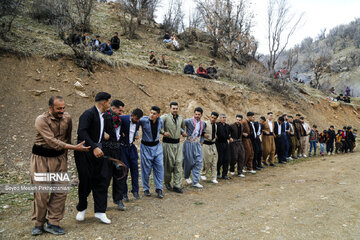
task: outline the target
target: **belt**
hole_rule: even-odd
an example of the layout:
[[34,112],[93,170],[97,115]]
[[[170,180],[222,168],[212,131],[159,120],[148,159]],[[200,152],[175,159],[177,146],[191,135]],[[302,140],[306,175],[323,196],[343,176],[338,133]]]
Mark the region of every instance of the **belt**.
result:
[[242,142],[242,139],[233,139],[233,142]]
[[120,143],[121,146],[124,147],[132,147],[134,144],[133,143],[129,144]]
[[195,138],[191,136],[187,138],[186,141],[189,142],[200,142],[200,137],[197,137]]
[[263,136],[273,136],[273,133],[268,133],[270,134],[263,133]]
[[151,142],[147,142],[142,140],[141,143],[146,146],[155,146],[159,144],[159,141]]
[[166,143],[176,144],[180,142],[180,139],[176,139],[165,137],[163,137],[163,142]]
[[213,142],[205,140],[204,143],[206,145],[212,145],[216,143],[214,142]]
[[60,151],[52,149],[45,148],[39,145],[34,144],[32,150],[32,152],[33,154],[45,157],[57,157],[65,153],[65,150],[60,150]]
[[118,142],[106,141],[102,143],[103,148],[112,149],[120,149],[121,143]]

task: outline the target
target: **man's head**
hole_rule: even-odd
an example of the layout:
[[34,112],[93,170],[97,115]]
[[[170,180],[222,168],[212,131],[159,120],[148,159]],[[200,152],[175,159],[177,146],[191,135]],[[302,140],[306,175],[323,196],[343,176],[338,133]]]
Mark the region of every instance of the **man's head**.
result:
[[150,110],[150,114],[149,116],[150,120],[155,121],[159,118],[160,114],[160,108],[157,106],[152,106]]
[[200,107],[196,107],[194,111],[194,118],[198,121],[200,121],[201,118],[203,113],[203,109]]
[[62,96],[52,96],[49,100],[48,104],[49,106],[49,111],[54,117],[59,119],[62,118],[65,110],[65,102]]
[[226,114],[220,114],[219,119],[220,122],[224,124],[226,123]]
[[271,121],[273,120],[273,113],[272,112],[268,112],[267,115],[267,119]]
[[130,116],[132,123],[136,123],[139,122],[140,119],[143,115],[143,111],[141,109],[137,108],[133,110]]
[[99,109],[102,113],[103,112],[107,111],[110,107],[110,101],[111,95],[109,93],[105,92],[100,92],[96,94],[95,99],[96,105]]
[[236,116],[236,124],[239,125],[240,125],[243,119],[243,116],[239,114],[237,115]]
[[118,32],[115,32],[114,35],[115,36],[117,37],[118,36]]
[[97,34],[96,39],[99,40],[100,38],[99,34],[98,36]]
[[302,115],[298,113],[297,115],[296,113],[296,119],[298,119],[299,120],[301,116]]
[[300,118],[300,122],[303,123],[304,123],[304,117],[301,116]]
[[170,111],[173,116],[176,116],[177,115],[179,110],[178,103],[176,102],[171,102],[170,105]]
[[313,127],[313,129],[317,130],[315,129],[317,129],[317,125],[314,124]]
[[350,126],[348,126],[347,129],[348,131],[352,131],[352,127]]
[[154,51],[150,51],[150,54],[153,55],[154,55]]
[[284,121],[287,121],[288,119],[288,115],[287,114],[283,114]]
[[255,116],[253,115],[256,115],[252,112],[248,112],[247,115],[247,119],[252,122],[255,120]]
[[190,65],[194,64],[193,63],[190,59],[189,64]]
[[293,116],[288,116],[288,119],[289,123],[293,123]]
[[123,113],[125,104],[121,101],[117,99],[116,99],[111,102],[111,108],[112,112],[113,112],[118,116],[122,115]]
[[261,116],[259,120],[260,125],[261,124],[265,124],[264,123],[266,120],[267,119],[263,116]]
[[107,44],[108,46],[112,43],[111,42],[110,40],[107,40]]
[[213,125],[217,120],[217,119],[219,116],[220,115],[216,112],[212,112],[210,117],[210,121]]
[[284,117],[282,116],[278,118],[278,121],[281,125],[284,121]]
[[334,130],[334,126],[332,124],[330,127],[330,130]]
[[199,66],[199,68],[202,68],[202,63],[200,63]]

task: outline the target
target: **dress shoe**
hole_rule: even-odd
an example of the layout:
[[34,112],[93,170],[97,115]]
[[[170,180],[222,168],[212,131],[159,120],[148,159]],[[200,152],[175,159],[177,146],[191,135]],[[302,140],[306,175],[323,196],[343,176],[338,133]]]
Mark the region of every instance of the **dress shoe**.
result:
[[150,190],[145,190],[144,193],[145,196],[150,197],[151,195],[149,191]]
[[228,176],[223,176],[222,179],[227,180],[229,180],[232,179]]
[[111,223],[111,220],[107,218],[106,214],[104,213],[95,213],[94,217],[99,219],[99,221],[100,219],[102,223],[109,224]]
[[217,179],[220,179],[222,177],[219,175],[217,175]]
[[177,193],[182,194],[183,192],[180,188],[176,187],[173,187],[173,191]]
[[261,165],[260,167],[261,169],[265,168],[265,166]]
[[129,202],[129,200],[128,195],[123,195],[123,198],[124,202]]
[[55,235],[61,235],[65,234],[65,230],[59,226],[57,225],[53,225],[48,222],[46,223],[48,224],[44,225],[44,230],[49,233],[51,233]]
[[163,194],[162,190],[160,189],[156,189],[157,194],[158,198],[162,199],[164,197]]
[[135,199],[140,199],[139,193],[138,192],[134,192],[132,193]]
[[43,226],[35,226],[32,231],[32,236],[36,236],[41,235],[44,231],[44,230]]
[[196,188],[203,188],[203,186],[201,184],[198,183],[191,185]]
[[286,162],[284,161],[279,161],[279,164],[286,164]]
[[268,163],[264,162],[263,164],[264,166],[268,166]]
[[201,178],[200,176],[201,180],[205,181],[206,179],[207,181],[207,177],[205,176],[201,176]]
[[170,191],[174,190],[173,189],[173,188],[170,183],[165,183],[166,189]]
[[219,183],[218,182],[216,179],[212,179],[211,182],[215,184]]
[[76,220],[79,221],[84,221],[85,217],[86,209],[82,211],[79,211],[76,216]]
[[189,184],[193,183],[191,182],[193,181],[189,178],[185,179],[185,181]]
[[122,201],[123,200],[119,200],[116,204],[118,205],[118,209],[122,211],[125,211],[125,207]]
[[270,163],[271,168],[272,167],[275,167],[276,165],[274,163]]
[[258,167],[253,168],[258,171],[260,171],[262,169]]
[[256,171],[252,170],[250,170],[247,172],[254,174],[256,174]]

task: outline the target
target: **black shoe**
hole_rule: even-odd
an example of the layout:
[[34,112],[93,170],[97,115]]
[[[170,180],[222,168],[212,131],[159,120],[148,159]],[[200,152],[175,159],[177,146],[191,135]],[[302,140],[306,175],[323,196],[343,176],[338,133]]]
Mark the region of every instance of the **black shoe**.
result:
[[217,175],[217,179],[221,179],[221,176],[219,175]]
[[262,168],[256,167],[255,166],[254,170],[260,171],[261,169]]
[[65,230],[59,226],[55,225],[53,225],[47,222],[48,223],[44,226],[44,230],[49,233],[51,233],[55,235],[61,235],[65,234]]
[[129,199],[127,195],[124,195],[123,198],[124,202],[129,202]]
[[264,166],[260,166],[261,169],[266,168]]
[[139,193],[138,192],[134,192],[132,193],[135,199],[140,199]]
[[177,193],[182,194],[183,192],[180,188],[174,187],[173,186],[173,191]]
[[165,183],[165,185],[167,189],[167,190],[172,191],[173,189],[173,188],[170,183]]
[[232,179],[228,176],[223,176],[222,179],[227,180],[229,180]]
[[161,189],[156,189],[156,190],[158,197],[158,198],[162,199],[164,197]]
[[145,190],[144,193],[145,196],[150,197],[151,195],[149,191],[150,190]]
[[268,163],[264,162],[263,164],[264,166],[268,166]]
[[272,163],[270,163],[270,166],[275,167],[276,165]]
[[122,201],[123,200],[119,200],[117,203],[118,207],[119,210],[124,211],[125,211],[125,207]]
[[286,164],[286,162],[284,161],[279,161],[279,164]]
[[32,236],[34,236],[41,235],[44,231],[44,230],[43,226],[35,226],[32,231]]

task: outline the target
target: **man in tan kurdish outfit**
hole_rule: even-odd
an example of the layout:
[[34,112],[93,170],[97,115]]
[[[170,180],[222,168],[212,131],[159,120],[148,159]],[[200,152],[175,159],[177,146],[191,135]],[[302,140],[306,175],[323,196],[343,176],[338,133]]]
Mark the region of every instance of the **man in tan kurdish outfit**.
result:
[[275,141],[273,129],[274,129],[273,120],[273,114],[274,113],[270,112],[267,115],[267,119],[264,123],[264,126],[262,130],[263,134],[262,139],[262,143],[263,157],[262,161],[265,166],[267,166],[267,157],[269,162],[270,166],[275,166],[274,162],[275,152],[276,150]]
[[[57,182],[35,181],[34,173],[63,173],[67,172],[67,150],[70,149],[80,151],[89,151],[88,147],[83,146],[84,142],[77,145],[70,145],[71,141],[72,121],[71,116],[65,111],[65,103],[62,97],[58,96],[56,97],[51,97],[49,101],[49,112],[46,112],[37,117],[35,121],[36,134],[35,141],[32,151],[30,167],[31,179],[32,184],[50,184],[54,183],[61,184],[65,182]],[[63,218],[65,210],[66,192],[52,192],[48,193],[38,192],[34,192],[34,207],[32,217],[32,221],[36,224],[31,235],[39,235],[46,231],[58,235],[66,233],[59,225],[59,221]]]

